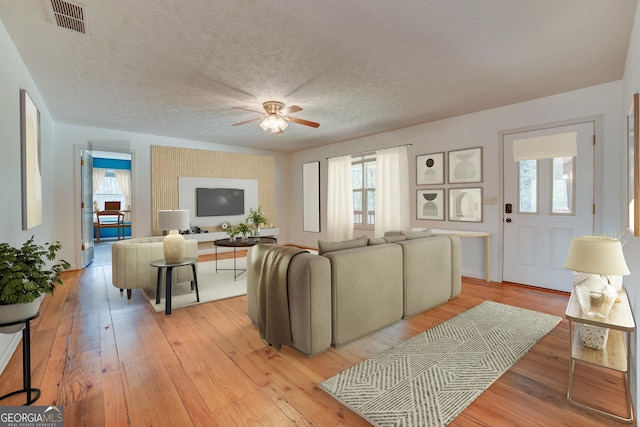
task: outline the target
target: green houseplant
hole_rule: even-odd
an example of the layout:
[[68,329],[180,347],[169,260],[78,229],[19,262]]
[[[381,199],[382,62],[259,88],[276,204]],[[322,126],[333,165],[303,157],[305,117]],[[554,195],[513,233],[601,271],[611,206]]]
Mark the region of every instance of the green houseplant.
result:
[[227,235],[229,236],[229,240],[231,241],[235,241],[236,236],[240,233],[239,232],[236,226],[229,226],[226,231]]
[[261,207],[256,208],[258,209],[250,208],[250,213],[248,217],[247,216],[247,221],[251,222],[255,226],[254,236],[259,240],[260,234],[260,225],[267,225],[267,218],[262,211]]
[[235,227],[238,233],[242,235],[242,239],[246,241],[247,235],[247,234],[251,232],[251,227],[245,222],[239,222]]
[[247,218],[254,226],[259,228],[262,225],[267,225],[267,218],[264,214],[261,209],[261,207],[256,208],[258,209],[250,208],[250,213],[248,217]]
[[[0,243],[0,307],[0,323],[9,323],[31,317],[37,313],[42,297],[46,294],[53,294],[56,285],[64,285],[59,275],[63,270],[70,268],[70,264],[63,260],[52,262],[56,260],[56,254],[61,248],[60,242],[42,245],[35,244],[33,236],[17,249],[6,243]],[[23,329],[24,324],[19,324],[0,328],[0,333],[14,333]]]

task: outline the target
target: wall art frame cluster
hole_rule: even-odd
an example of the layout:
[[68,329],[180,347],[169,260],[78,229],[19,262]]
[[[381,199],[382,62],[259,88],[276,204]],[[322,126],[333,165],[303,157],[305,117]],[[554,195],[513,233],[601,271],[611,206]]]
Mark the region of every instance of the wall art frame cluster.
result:
[[[445,175],[448,184],[454,186],[447,188],[416,189],[416,218],[420,220],[428,220],[468,222],[483,222],[483,191],[482,187],[462,187],[461,184],[481,183],[483,178],[482,157],[482,147],[475,147],[465,149],[416,155],[416,185],[445,185]],[[445,218],[445,213],[448,206],[448,214]],[[445,169],[445,158],[447,164]]]

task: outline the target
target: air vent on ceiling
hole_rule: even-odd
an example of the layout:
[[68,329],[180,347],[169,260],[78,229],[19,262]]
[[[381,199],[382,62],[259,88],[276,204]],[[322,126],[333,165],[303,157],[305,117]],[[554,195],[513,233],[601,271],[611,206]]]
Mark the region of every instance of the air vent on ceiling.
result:
[[64,28],[84,34],[87,34],[87,28],[85,11],[82,5],[62,0],[50,0],[54,19],[58,26]]

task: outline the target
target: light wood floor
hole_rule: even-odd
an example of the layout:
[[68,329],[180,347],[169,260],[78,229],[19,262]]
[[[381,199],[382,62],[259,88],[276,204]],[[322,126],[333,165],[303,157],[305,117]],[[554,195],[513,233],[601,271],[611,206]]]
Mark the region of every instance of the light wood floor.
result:
[[[43,301],[40,317],[32,321],[32,384],[42,389],[42,395],[36,405],[64,405],[66,426],[119,426],[230,426],[234,425],[263,426],[367,426],[367,422],[336,401],[317,386],[321,381],[373,355],[486,300],[492,300],[564,317],[568,295],[524,287],[465,278],[461,295],[448,303],[337,349],[332,348],[319,356],[308,358],[287,347],[277,351],[263,345],[256,328],[246,315],[246,298],[242,297],[176,310],[169,316],[151,310],[141,291],[133,291],[133,303],[129,306],[110,282],[110,265],[98,265],[82,270],[63,273],[65,285]],[[463,412],[451,426],[572,426],[627,425],[585,412],[566,403],[568,376],[568,323],[564,318],[560,324]],[[595,368],[580,367],[576,381],[576,398],[587,399],[624,414],[625,395],[620,374]],[[21,350],[20,346],[0,378],[0,394],[21,388]],[[3,406],[23,404],[24,394],[1,402]]]

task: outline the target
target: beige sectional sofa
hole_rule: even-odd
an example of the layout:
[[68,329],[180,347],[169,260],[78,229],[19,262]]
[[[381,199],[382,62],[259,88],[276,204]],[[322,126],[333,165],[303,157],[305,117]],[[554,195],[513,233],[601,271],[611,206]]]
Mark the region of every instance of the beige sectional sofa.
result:
[[[429,232],[416,233],[390,233],[385,238],[369,239],[365,237],[343,242],[319,242],[319,255],[306,253],[295,256],[290,263],[287,276],[292,341],[291,346],[311,357],[325,350],[331,345],[340,346],[392,324],[404,317],[409,317],[441,304],[458,295],[461,289],[460,256],[460,239],[455,236],[430,236]],[[258,323],[258,296],[257,287],[265,251],[251,248],[247,256],[247,292],[248,314],[254,323]]]
[[[164,236],[122,240],[112,243],[112,285],[121,290],[127,289],[127,297],[130,303],[132,289],[143,288],[155,288],[157,284],[157,269],[148,265],[152,261],[164,258],[163,243]],[[172,283],[192,281],[193,275],[191,266],[173,268],[172,274]],[[184,257],[197,257],[198,244],[196,240],[187,239],[184,243]]]

